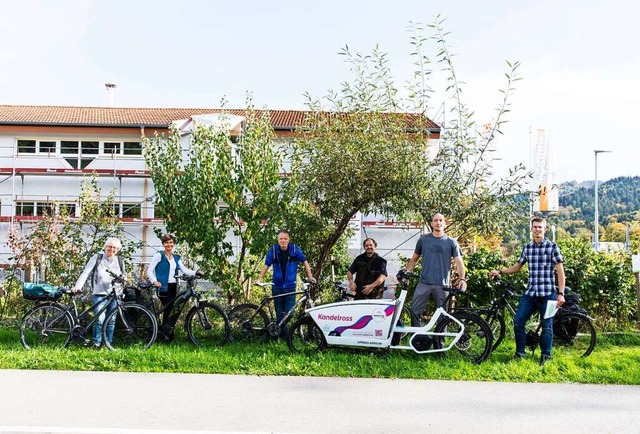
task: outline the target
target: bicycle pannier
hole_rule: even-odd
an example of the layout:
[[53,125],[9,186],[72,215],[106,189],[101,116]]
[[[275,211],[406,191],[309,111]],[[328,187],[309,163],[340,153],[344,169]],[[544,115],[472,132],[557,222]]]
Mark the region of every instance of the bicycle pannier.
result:
[[25,282],[23,285],[23,298],[31,300],[55,300],[59,299],[63,295],[59,288],[46,283],[39,283]]
[[136,287],[132,286],[128,286],[124,288],[123,293],[123,301],[126,302],[137,302],[139,290]]
[[566,311],[577,312],[581,311],[579,304],[580,299],[580,295],[577,293],[568,293],[570,294],[565,294],[565,302],[562,307],[562,308],[566,310]]

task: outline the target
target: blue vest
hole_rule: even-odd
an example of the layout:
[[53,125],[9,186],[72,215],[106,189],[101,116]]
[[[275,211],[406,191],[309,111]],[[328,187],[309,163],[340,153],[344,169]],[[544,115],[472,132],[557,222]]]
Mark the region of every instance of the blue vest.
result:
[[[160,262],[156,266],[154,271],[156,275],[157,280],[161,283],[161,287],[158,289],[159,293],[166,293],[168,290],[168,283],[170,267],[170,264],[163,251],[162,253]],[[179,268],[178,263],[180,260],[180,256],[176,254],[173,254],[173,258],[176,264],[176,267],[174,277],[177,279]]]
[[279,256],[281,250],[278,244],[272,246],[268,252],[265,261],[265,265],[269,266],[273,266],[273,275],[272,280],[274,289],[294,289],[296,286],[298,263],[304,263],[307,259],[302,251],[297,245],[290,243],[288,247],[289,255],[285,271],[285,275],[283,275],[280,265]]

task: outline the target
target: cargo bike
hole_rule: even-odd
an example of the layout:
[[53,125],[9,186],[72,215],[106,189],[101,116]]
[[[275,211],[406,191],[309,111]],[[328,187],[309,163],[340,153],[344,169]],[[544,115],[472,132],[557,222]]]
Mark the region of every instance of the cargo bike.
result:
[[[344,347],[371,348],[385,350],[411,350],[419,354],[441,354],[455,349],[459,356],[474,363],[480,363],[486,360],[491,353],[493,336],[489,325],[478,315],[471,312],[448,312],[442,307],[437,308],[426,325],[414,326],[402,322],[401,315],[407,294],[408,279],[419,277],[413,273],[402,271],[397,276],[399,281],[400,295],[396,300],[378,299],[374,300],[344,301],[317,306],[305,310],[306,314],[291,326],[287,337],[288,345],[291,351],[301,353],[310,353],[332,347]],[[462,289],[445,287],[448,292],[445,307],[455,294],[461,293]]]

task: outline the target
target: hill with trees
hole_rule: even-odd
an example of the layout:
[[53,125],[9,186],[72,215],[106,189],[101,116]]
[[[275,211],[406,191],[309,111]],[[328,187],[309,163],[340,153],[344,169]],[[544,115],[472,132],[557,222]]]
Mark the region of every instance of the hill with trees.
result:
[[[613,221],[624,223],[638,221],[638,212],[640,208],[640,177],[619,177],[599,184],[599,221],[603,226]],[[594,211],[594,181],[579,183],[574,181],[562,184],[559,200],[563,213],[568,213],[573,220],[593,221]]]

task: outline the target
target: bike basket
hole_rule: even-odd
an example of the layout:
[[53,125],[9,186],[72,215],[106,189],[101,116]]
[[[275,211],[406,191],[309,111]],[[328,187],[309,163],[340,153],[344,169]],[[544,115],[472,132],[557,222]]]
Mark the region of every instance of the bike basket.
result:
[[123,293],[123,301],[126,302],[136,302],[138,299],[138,294],[139,290],[135,287],[131,286],[128,286],[124,288]]
[[37,283],[27,282],[23,284],[23,298],[30,300],[55,300],[59,299],[63,295],[59,288],[46,283]]

